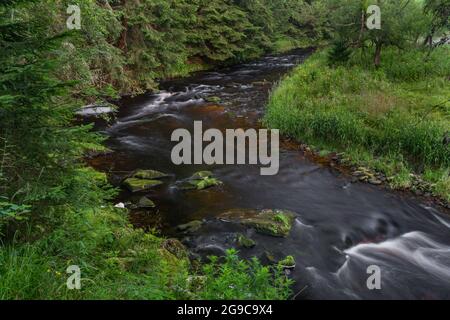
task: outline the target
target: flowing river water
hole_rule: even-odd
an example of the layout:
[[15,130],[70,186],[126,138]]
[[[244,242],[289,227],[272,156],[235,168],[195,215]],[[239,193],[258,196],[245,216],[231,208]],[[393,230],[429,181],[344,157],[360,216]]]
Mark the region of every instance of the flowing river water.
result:
[[[218,165],[214,166],[188,165],[175,166],[171,160],[171,151],[176,143],[171,142],[171,133],[177,128],[188,128],[192,133],[194,120],[202,120],[204,129],[259,128],[271,88],[280,78],[309,56],[309,52],[301,50],[278,56],[268,56],[254,62],[231,67],[212,72],[201,72],[190,77],[162,83],[160,93],[121,99],[115,121],[108,124],[97,119],[97,129],[108,135],[107,145],[113,152],[96,157],[90,161],[94,167],[110,174],[112,182],[117,184],[128,173],[138,169],[153,169],[171,174],[165,184],[146,193],[158,206],[153,210],[136,210],[131,213],[131,221],[138,227],[160,229],[165,236],[178,237],[196,254],[203,257],[211,254],[218,255],[235,246],[236,233],[245,233],[258,243],[252,249],[239,249],[243,258],[258,257],[264,262],[268,254],[278,259],[293,255],[296,261],[296,268],[289,276],[295,280],[294,289],[299,299],[450,299],[450,217],[443,209],[435,208],[412,196],[388,191],[383,188],[353,181],[351,176],[326,164],[315,161],[301,152],[299,146],[286,140],[281,142],[279,175],[273,176],[260,176],[259,166],[239,165]],[[259,234],[240,225],[215,218],[221,213],[231,208],[284,209],[296,212],[298,217],[288,238],[276,238]],[[187,178],[199,170],[210,170],[223,182],[222,186],[199,191],[182,191],[175,186],[177,181]],[[380,266],[381,273],[381,290],[369,290],[367,286],[367,268],[372,265]],[[176,226],[194,220],[205,220],[204,225],[195,233],[187,236],[176,232]],[[129,201],[136,197],[124,190],[117,201]]]

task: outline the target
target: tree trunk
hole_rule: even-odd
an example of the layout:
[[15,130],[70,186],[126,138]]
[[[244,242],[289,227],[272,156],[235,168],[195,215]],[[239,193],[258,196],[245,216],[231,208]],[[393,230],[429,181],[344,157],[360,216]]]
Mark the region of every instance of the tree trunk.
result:
[[374,60],[374,64],[376,68],[379,68],[381,64],[381,57],[382,45],[381,43],[377,43],[376,45],[375,52]]

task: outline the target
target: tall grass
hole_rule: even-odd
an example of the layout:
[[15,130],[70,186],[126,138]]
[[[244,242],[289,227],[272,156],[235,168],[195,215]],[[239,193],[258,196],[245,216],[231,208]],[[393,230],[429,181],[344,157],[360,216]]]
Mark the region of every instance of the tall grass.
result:
[[[158,299],[286,299],[290,293],[290,283],[285,276],[260,265],[256,260],[247,262],[239,259],[236,252],[230,252],[224,263],[214,259],[199,272],[192,270],[186,254],[180,257],[173,254],[162,245],[164,239],[134,228],[128,224],[125,210],[110,208],[104,208],[97,210],[90,209],[80,212],[66,212],[63,224],[48,235],[32,243],[4,245],[0,247],[0,300],[23,299],[145,299],[153,300]],[[66,285],[67,277],[66,270],[69,265],[77,265],[81,268],[82,290],[69,290]],[[192,276],[202,279],[202,286],[193,286],[189,280]]]
[[[338,150],[361,149],[376,157],[401,159],[406,166],[422,172],[426,169],[450,168],[450,146],[443,143],[445,134],[450,130],[450,124],[448,116],[449,100],[450,52],[449,48],[441,48],[427,58],[425,53],[417,50],[406,52],[402,57],[396,48],[387,49],[383,58],[384,64],[380,71],[366,66],[367,62],[354,56],[346,65],[333,68],[328,66],[325,52],[317,53],[285,79],[272,93],[265,119],[266,124],[302,141],[329,145]],[[440,190],[441,195],[448,198],[450,190]]]

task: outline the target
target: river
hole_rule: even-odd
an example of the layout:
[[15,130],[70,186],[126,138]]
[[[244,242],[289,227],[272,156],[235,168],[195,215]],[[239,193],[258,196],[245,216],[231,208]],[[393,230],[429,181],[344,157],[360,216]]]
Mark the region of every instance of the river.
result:
[[[279,175],[273,176],[260,176],[259,166],[239,165],[198,166],[190,165],[175,166],[170,159],[171,151],[175,143],[170,141],[172,132],[177,128],[193,129],[193,121],[202,120],[204,129],[259,128],[269,93],[273,85],[284,75],[307,58],[309,51],[298,50],[282,55],[265,57],[260,60],[210,72],[200,72],[190,77],[161,83],[161,92],[121,99],[115,121],[109,124],[97,120],[97,129],[108,135],[107,146],[115,152],[99,156],[90,161],[96,168],[110,174],[112,183],[118,183],[127,173],[137,169],[155,169],[171,174],[164,185],[146,193],[158,206],[153,210],[135,210],[130,215],[131,221],[138,227],[159,229],[164,236],[179,237],[196,255],[222,254],[225,249],[233,247],[236,233],[245,233],[258,243],[253,249],[240,249],[240,255],[244,258],[255,256],[264,260],[268,252],[277,259],[293,254],[298,265],[290,275],[295,281],[296,299],[450,299],[450,217],[441,209],[429,205],[409,194],[402,194],[364,183],[354,183],[351,176],[326,164],[315,161],[301,151],[298,144],[285,140],[281,143]],[[231,208],[284,209],[297,212],[297,219],[289,237],[285,239],[261,235],[238,224],[216,219],[219,214]],[[181,191],[174,184],[200,170],[210,170],[223,182],[223,186],[199,191]],[[366,283],[368,277],[367,268],[372,265],[379,266],[381,271],[381,290],[369,290]],[[177,233],[176,225],[203,218],[205,222],[200,231],[188,236]],[[133,195],[124,190],[117,201],[133,200]]]

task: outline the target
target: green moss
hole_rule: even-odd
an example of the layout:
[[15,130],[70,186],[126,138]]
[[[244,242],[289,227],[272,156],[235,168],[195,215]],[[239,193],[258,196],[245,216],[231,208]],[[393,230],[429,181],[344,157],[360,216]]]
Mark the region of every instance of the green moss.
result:
[[289,234],[295,220],[296,214],[292,212],[288,211],[276,210],[262,210],[255,215],[251,217],[245,218],[242,221],[243,224],[254,228],[260,233],[269,235],[277,237],[287,237]]
[[295,260],[293,256],[287,256],[286,258],[278,262],[279,265],[284,268],[295,268],[296,264]]
[[219,180],[217,178],[213,177],[213,173],[209,171],[201,171],[196,173],[191,177],[185,181],[180,185],[181,189],[186,190],[201,190],[216,186],[222,185],[223,183]]
[[256,246],[256,242],[253,240],[245,236],[246,235],[239,234],[237,237],[237,242],[238,246],[242,247],[247,248],[247,249],[252,248]]
[[144,191],[163,184],[164,183],[158,180],[149,180],[133,178],[127,178],[123,183],[124,186],[128,188],[132,193],[137,192]]
[[155,208],[156,206],[154,202],[150,199],[146,197],[142,197],[139,201],[138,203],[138,207],[141,208]]
[[133,174],[133,178],[151,180],[155,180],[163,178],[168,176],[167,174],[154,170],[138,170]]

